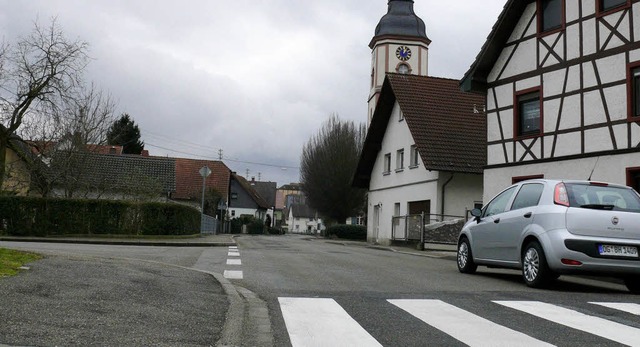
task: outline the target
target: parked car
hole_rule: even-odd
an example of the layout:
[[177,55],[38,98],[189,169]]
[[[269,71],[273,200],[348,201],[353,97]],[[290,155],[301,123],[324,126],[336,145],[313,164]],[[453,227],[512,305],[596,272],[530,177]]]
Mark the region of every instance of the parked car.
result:
[[472,210],[473,218],[465,224],[459,235],[457,258],[458,270],[463,273],[474,273],[479,265],[520,269],[525,283],[531,287],[543,287],[562,274],[587,274],[622,278],[628,289],[635,294],[640,294],[640,194],[628,187],[614,184],[586,181],[568,181],[540,179],[527,181],[512,185],[497,195],[484,208]]

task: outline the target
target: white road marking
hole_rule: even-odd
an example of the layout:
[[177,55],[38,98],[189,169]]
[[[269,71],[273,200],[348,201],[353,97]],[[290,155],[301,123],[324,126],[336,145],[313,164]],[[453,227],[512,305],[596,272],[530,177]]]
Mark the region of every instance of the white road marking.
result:
[[243,279],[243,272],[241,271],[237,271],[225,270],[223,274],[224,277],[228,279]]
[[355,346],[364,347],[381,345],[336,302],[332,299],[312,298],[278,298],[291,343],[293,347],[306,346]]
[[231,257],[240,257],[240,253],[238,252],[230,252],[232,251],[228,252],[228,256]]
[[227,261],[227,265],[242,265],[241,263],[241,259],[228,259]]
[[478,316],[474,314],[439,300],[387,300],[392,304],[400,308],[430,325],[436,328],[469,346],[554,346],[550,344],[536,339],[527,335],[500,325]]
[[635,328],[601,318],[587,315],[579,312],[554,305],[546,303],[534,301],[494,301],[495,303],[521,311],[544,319],[595,335],[614,341],[631,346],[640,346],[640,329]]
[[236,246],[229,246],[229,250],[236,250],[237,252],[238,248],[237,246]]
[[640,304],[628,303],[620,303],[600,302],[590,302],[590,304],[593,304],[602,306],[629,313],[636,315],[640,315]]

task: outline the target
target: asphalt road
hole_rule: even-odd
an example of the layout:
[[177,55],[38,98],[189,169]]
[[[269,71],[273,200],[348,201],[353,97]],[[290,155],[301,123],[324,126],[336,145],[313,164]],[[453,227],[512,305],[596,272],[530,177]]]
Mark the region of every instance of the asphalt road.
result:
[[[143,345],[200,346],[213,344],[220,335],[225,313],[220,308],[229,304],[218,282],[195,269],[223,274],[230,269],[229,260],[238,263],[230,267],[242,275],[231,281],[249,308],[259,303],[244,316],[264,316],[268,325],[259,320],[239,321],[245,333],[262,332],[270,335],[270,339],[244,339],[241,346],[416,346],[511,345],[604,346],[638,345],[640,340],[640,314],[604,306],[595,303],[619,303],[638,310],[640,298],[630,294],[621,284],[574,277],[562,277],[551,290],[536,290],[526,287],[517,271],[480,268],[477,275],[460,275],[451,256],[433,253],[415,255],[369,247],[361,243],[339,243],[305,236],[288,235],[284,236],[239,236],[237,250],[218,248],[186,248],[4,243],[0,246],[35,250],[48,256],[17,277],[0,280],[0,343],[24,345]],[[580,323],[576,327],[560,320],[569,317]],[[525,309],[516,307],[524,303],[535,305]],[[354,341],[354,331],[361,331]],[[532,314],[537,309],[543,313]]]
[[[292,345],[292,333],[301,323],[295,321],[285,322],[283,300],[311,299],[312,303],[326,298],[334,302],[376,342],[384,346],[461,346],[465,344],[449,335],[453,332],[426,324],[422,320],[393,304],[394,300],[404,300],[411,307],[442,302],[470,313],[452,329],[455,334],[466,329],[476,334],[466,344],[499,345],[502,331],[491,335],[493,327],[478,331],[472,330],[483,325],[467,318],[471,314],[539,341],[559,346],[620,346],[615,340],[594,334],[602,325],[601,319],[617,323],[636,334],[640,334],[640,316],[596,305],[591,302],[614,302],[640,304],[640,298],[631,294],[620,284],[575,277],[562,277],[551,290],[537,290],[526,287],[517,271],[480,268],[477,275],[462,275],[450,257],[442,258],[424,257],[359,246],[343,245],[307,237],[287,236],[283,237],[243,237],[237,239],[244,266],[244,280],[232,281],[253,291],[266,301],[270,309],[276,347]],[[584,324],[585,331],[544,319],[499,303],[504,301],[508,303],[528,301],[553,305],[553,308],[565,308],[596,319]],[[308,319],[311,323],[298,331],[304,343],[293,344],[300,347],[309,342],[305,337],[324,338],[319,331],[326,323],[318,308],[306,311],[307,307],[300,306],[302,314],[294,318],[300,321]],[[439,309],[428,315],[446,321],[445,312]],[[529,345],[509,340],[505,345]],[[329,325],[338,334],[341,324]],[[481,340],[482,333],[488,334],[489,342]],[[334,345],[343,345],[338,338]],[[631,345],[640,344],[640,339]],[[328,333],[328,339],[335,338]]]
[[[31,269],[13,277],[0,279],[0,344],[30,346],[212,346],[220,337],[229,303],[220,283],[208,274],[171,265],[191,265],[203,250],[136,247],[118,247],[51,244],[11,244],[15,247],[35,249],[47,255],[44,259],[31,264]],[[116,257],[144,258],[165,263],[121,259]]]

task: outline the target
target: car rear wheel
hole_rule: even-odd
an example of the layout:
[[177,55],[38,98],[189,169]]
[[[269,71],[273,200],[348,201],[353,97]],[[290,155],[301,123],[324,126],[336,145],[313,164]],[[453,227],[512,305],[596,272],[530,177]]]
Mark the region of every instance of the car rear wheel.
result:
[[624,279],[624,282],[629,291],[634,294],[640,294],[640,277],[636,276],[637,277],[628,277]]
[[541,246],[536,240],[527,244],[524,249],[522,257],[522,272],[524,281],[529,287],[538,288],[542,288],[549,284],[550,281],[557,277],[548,267],[544,253]]
[[458,268],[461,273],[465,273],[472,274],[476,272],[477,266],[473,260],[470,244],[467,238],[463,237],[459,242],[458,246],[457,257],[457,262]]

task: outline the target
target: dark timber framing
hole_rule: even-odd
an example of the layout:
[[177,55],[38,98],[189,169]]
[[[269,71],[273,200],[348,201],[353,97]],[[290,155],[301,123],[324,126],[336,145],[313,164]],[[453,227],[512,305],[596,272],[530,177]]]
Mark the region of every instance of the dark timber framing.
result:
[[[486,169],[552,162],[638,152],[640,143],[632,136],[640,130],[640,117],[634,117],[632,109],[633,69],[640,66],[640,55],[628,53],[640,49],[640,42],[635,42],[634,4],[640,0],[629,0],[624,4],[602,11],[600,0],[594,2],[595,9],[585,8],[585,2],[579,1],[573,5],[574,16],[568,16],[566,2],[562,0],[562,28],[540,32],[540,16],[534,14],[525,19],[520,17],[525,14],[526,6],[535,1],[509,0],[506,5],[486,43],[471,68],[460,83],[463,90],[485,93],[492,102],[485,112],[495,126],[492,138],[487,141],[487,146],[500,146],[504,157],[504,163],[496,162],[496,148],[492,163]],[[532,86],[540,89],[541,107],[541,134],[537,136],[518,136],[518,96],[530,91]],[[535,43],[536,68],[516,75],[505,75],[519,48],[533,39]],[[626,68],[626,77],[611,79],[603,71],[608,67],[598,61],[623,54]],[[580,142],[574,154],[559,154],[560,136],[575,133]],[[619,114],[619,105],[614,105],[608,96],[622,86],[627,92],[627,116]],[[563,83],[553,88],[560,93],[543,94],[545,79],[552,75],[558,79],[562,76]],[[598,132],[607,139],[601,150],[595,150],[590,143],[590,132]],[[594,34],[595,46],[585,47],[584,39],[587,22],[596,24],[590,24]],[[506,88],[513,90],[513,103],[509,106],[500,96],[499,91]],[[592,114],[590,118],[584,115],[595,99],[602,105],[602,110]],[[524,21],[521,33],[515,40],[511,37],[518,21]],[[505,117],[513,116],[513,136],[505,127]],[[544,123],[544,116],[550,116],[554,125]],[[568,41],[576,39],[576,34],[580,42],[570,47]],[[541,0],[535,0],[537,13],[540,13]],[[571,107],[579,107],[581,112],[575,113]],[[626,136],[620,137],[622,129],[626,130]],[[495,68],[495,74],[488,83],[490,75]],[[500,56],[506,57],[506,61],[499,61]],[[524,88],[517,86],[526,81]],[[569,115],[576,118],[569,122]],[[531,25],[537,25],[533,31]]]

